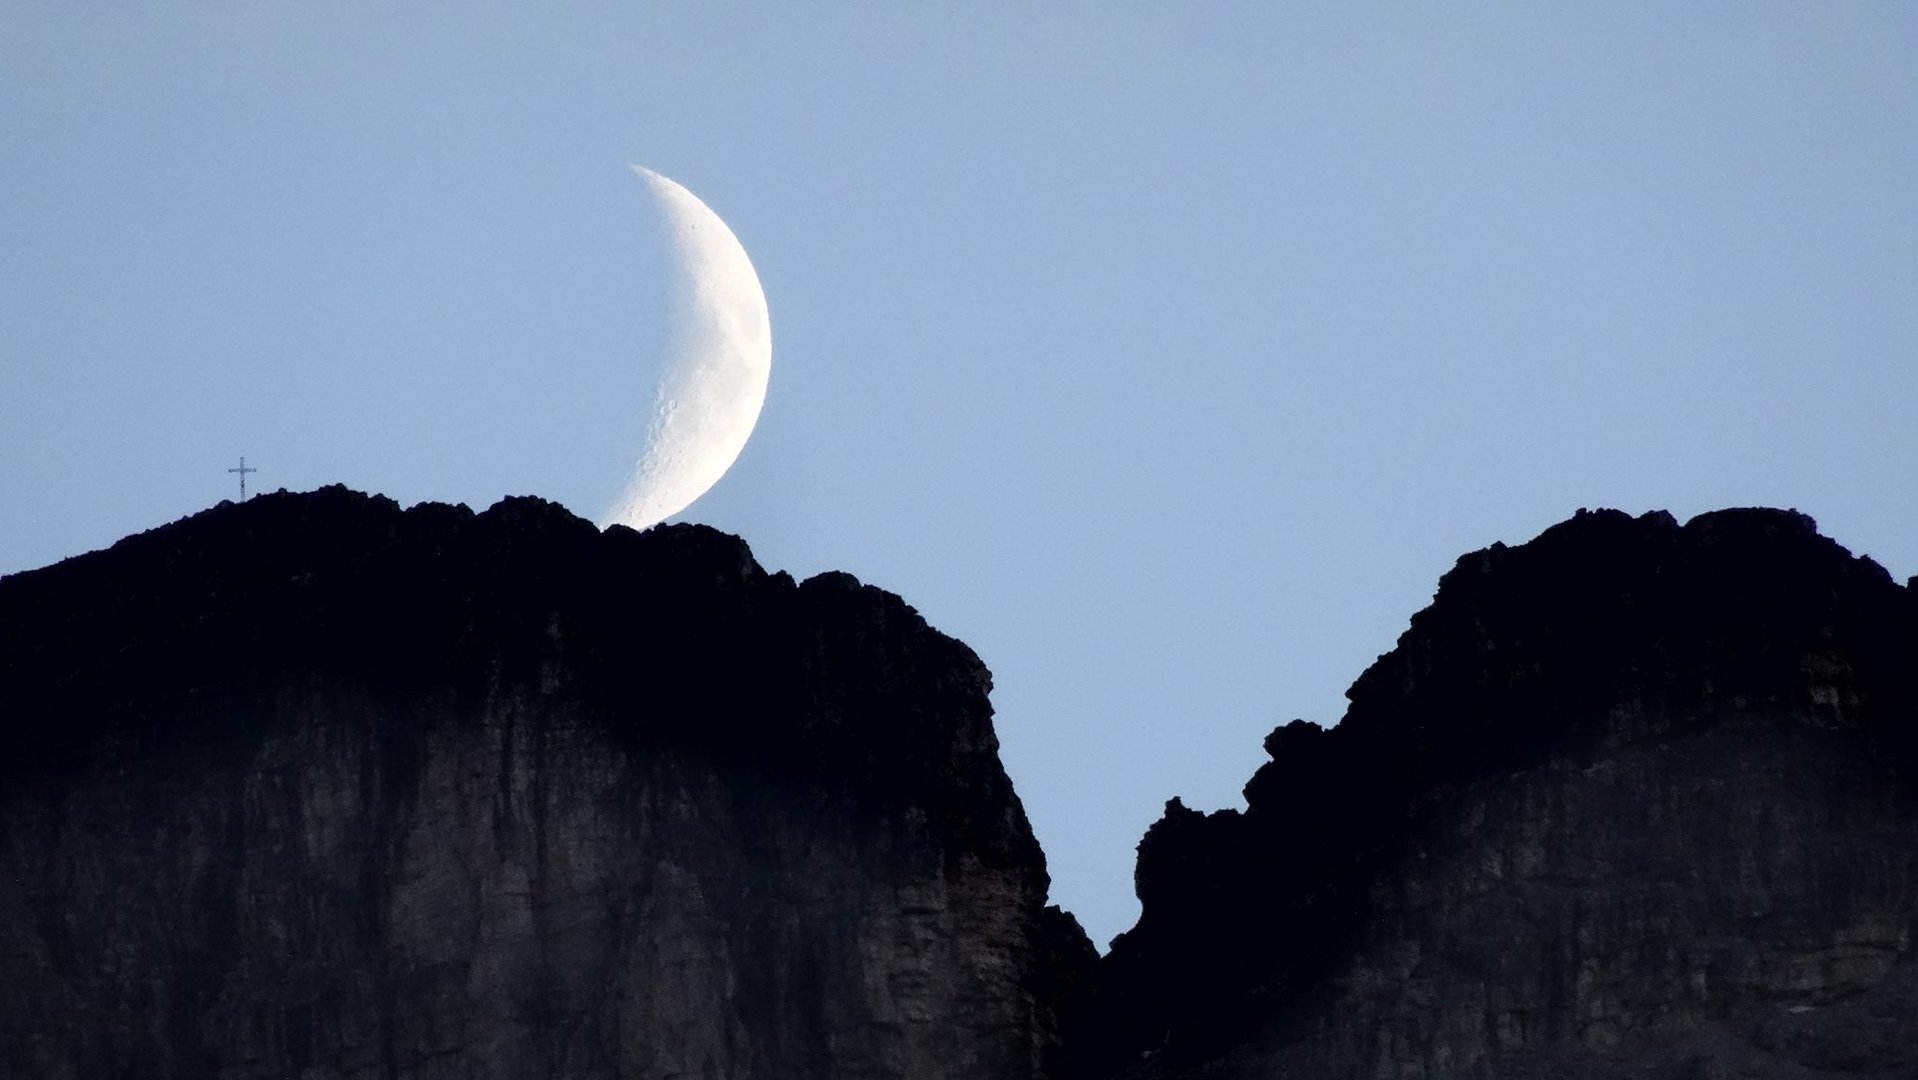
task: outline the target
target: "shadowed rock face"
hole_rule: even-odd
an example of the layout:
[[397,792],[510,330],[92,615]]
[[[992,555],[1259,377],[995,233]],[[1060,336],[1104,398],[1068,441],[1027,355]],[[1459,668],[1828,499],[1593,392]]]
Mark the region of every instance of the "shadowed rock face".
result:
[[1070,917],[1044,907],[1044,862],[996,755],[985,667],[896,598],[837,573],[799,583],[761,571],[740,540],[695,526],[605,533],[539,500],[508,500],[483,514],[327,490],[230,505],[54,567],[0,580],[0,1075],[42,1078],[757,1078],[1908,1076],[1918,1074],[1918,603],[1872,562],[1852,558],[1793,512],[1728,510],[1691,521],[1585,512],[1525,545],[1466,555],[1392,650],[1360,677],[1338,728],[1292,723],[1272,733],[1242,813],[1198,814],[1173,801],[1139,846],[1140,923],[1100,962]]
[[1396,645],[1355,682],[1344,722],[1329,731],[1295,721],[1266,740],[1272,759],[1246,786],[1247,811],[1200,815],[1174,801],[1141,843],[1137,879],[1144,915],[1103,962],[1105,1005],[1088,1043],[1103,1055],[1097,1072],[1156,1077],[1807,1076],[1809,1069],[1888,1077],[1918,1072],[1918,969],[1909,950],[1918,920],[1918,814],[1912,794],[1918,732],[1918,623],[1910,590],[1820,536],[1802,514],[1751,510],[1707,514],[1681,527],[1666,514],[1584,513],[1518,548],[1496,547],[1464,557]]
[[1039,1077],[1056,1065],[1059,988],[1084,980],[1091,950],[1069,917],[1045,908],[1044,861],[997,757],[984,666],[895,597],[836,573],[801,583],[762,572],[740,540],[695,526],[605,533],[539,500],[509,500],[482,514],[431,504],[408,509],[336,488],[227,505],[88,556],[0,581],[0,1074],[40,1078]]

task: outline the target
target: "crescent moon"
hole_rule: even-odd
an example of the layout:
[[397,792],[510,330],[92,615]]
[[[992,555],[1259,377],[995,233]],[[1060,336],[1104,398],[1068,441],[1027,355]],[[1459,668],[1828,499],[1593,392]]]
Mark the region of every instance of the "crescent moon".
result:
[[762,409],[770,376],[771,342],[769,314],[764,291],[744,248],[724,221],[684,186],[636,164],[630,168],[646,182],[660,210],[675,257],[674,324],[669,360],[656,392],[645,446],[629,482],[608,510],[604,523],[646,529],[687,508],[726,473],[744,448]]

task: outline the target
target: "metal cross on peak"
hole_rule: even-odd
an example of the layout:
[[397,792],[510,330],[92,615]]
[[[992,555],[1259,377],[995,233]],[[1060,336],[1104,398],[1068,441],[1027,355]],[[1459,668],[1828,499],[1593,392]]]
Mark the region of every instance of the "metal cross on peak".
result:
[[246,501],[246,474],[259,471],[258,469],[246,466],[244,456],[240,457],[240,465],[236,468],[229,468],[227,472],[239,474],[240,494],[240,501]]

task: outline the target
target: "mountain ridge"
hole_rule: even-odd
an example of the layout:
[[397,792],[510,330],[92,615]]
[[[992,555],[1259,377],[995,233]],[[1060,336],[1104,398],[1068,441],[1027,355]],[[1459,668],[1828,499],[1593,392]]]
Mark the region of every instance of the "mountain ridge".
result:
[[1045,907],[1045,863],[997,757],[984,664],[894,596],[837,573],[800,582],[761,570],[742,541],[699,526],[603,531],[540,499],[508,499],[487,511],[392,501],[331,488],[228,505],[52,567],[0,580],[0,913],[0,1063],[18,1076],[1041,1076],[1057,1056],[1057,959],[1090,953],[1070,916]]
[[1393,646],[1355,679],[1341,724],[1277,727],[1240,811],[1193,812],[1175,798],[1139,843],[1140,921],[1099,958],[1070,914],[1046,905],[1045,860],[999,759],[985,663],[897,597],[837,571],[800,581],[761,569],[743,540],[699,526],[601,530],[540,499],[508,499],[483,512],[330,489],[230,503],[0,585],[0,1067],[30,1077],[995,1077],[1076,1080],[1268,1077],[1905,1076],[1918,1059],[1918,590],[1819,534],[1807,515],[1751,507],[1694,517],[1584,510],[1527,542],[1462,555]]
[[[1175,1076],[1245,1054],[1246,1039],[1270,1041],[1263,1068],[1314,1074],[1475,1075],[1514,1054],[1587,1053],[1595,1062],[1657,1024],[1651,1016],[1591,1020],[1591,972],[1561,963],[1553,949],[1578,948],[1581,918],[1652,901],[1606,891],[1606,869],[1661,859],[1647,888],[1703,927],[1712,920],[1683,906],[1699,896],[1732,904],[1739,884],[1699,880],[1650,823],[1636,820],[1632,800],[1676,800],[1707,816],[1713,804],[1694,787],[1738,794],[1707,754],[1748,761],[1744,783],[1768,788],[1799,759],[1872,768],[1892,806],[1868,805],[1841,792],[1777,791],[1779,816],[1800,819],[1776,842],[1835,879],[1882,874],[1899,884],[1885,946],[1901,956],[1911,936],[1914,866],[1896,843],[1848,865],[1822,864],[1812,845],[1847,839],[1833,819],[1914,839],[1911,777],[1918,752],[1918,635],[1911,593],[1871,560],[1851,556],[1797,512],[1747,508],[1702,514],[1681,526],[1667,513],[1582,512],[1521,546],[1498,545],[1461,557],[1395,645],[1355,680],[1344,720],[1329,729],[1294,721],[1267,737],[1269,760],[1246,785],[1247,810],[1200,814],[1174,801],[1139,846],[1140,922],[1104,958],[1105,992],[1117,1000],[1099,1043],[1113,1050],[1110,1068],[1142,1054],[1156,1063],[1141,1075]],[[1584,915],[1514,900],[1503,912],[1546,939],[1504,946],[1546,973],[1543,984],[1481,1008],[1443,1033],[1430,1030],[1446,996],[1500,997],[1495,980],[1418,978],[1419,965],[1498,969],[1495,925],[1450,923],[1391,938],[1390,926],[1419,922],[1434,848],[1453,849],[1454,901],[1514,891],[1583,843],[1610,847],[1558,879],[1579,882]],[[1664,974],[1631,991],[1701,1028],[1769,993],[1763,979],[1709,959],[1659,958],[1711,1000],[1700,1005]],[[1740,819],[1692,838],[1700,866],[1725,849],[1763,861],[1786,852],[1752,853],[1754,823]],[[1553,826],[1546,849],[1521,840],[1484,841],[1505,823],[1549,823],[1557,813],[1577,822]],[[1677,946],[1649,909],[1609,915],[1646,941]],[[1343,999],[1357,1031],[1301,1002],[1370,979]],[[1808,908],[1875,903],[1864,884],[1855,895],[1821,895],[1808,885],[1792,902]],[[1278,1035],[1273,1016],[1319,1015],[1320,1029]],[[1473,791],[1504,786],[1511,801],[1473,803]],[[1365,953],[1424,953],[1409,969]],[[1447,955],[1432,946],[1449,938],[1477,942]],[[1398,1028],[1394,1050],[1377,1060],[1376,1042]],[[1423,1019],[1404,1013],[1407,996],[1420,996]],[[1697,759],[1660,757],[1670,747],[1689,747]],[[1464,852],[1501,869],[1482,876]],[[1691,882],[1667,896],[1667,878]]]

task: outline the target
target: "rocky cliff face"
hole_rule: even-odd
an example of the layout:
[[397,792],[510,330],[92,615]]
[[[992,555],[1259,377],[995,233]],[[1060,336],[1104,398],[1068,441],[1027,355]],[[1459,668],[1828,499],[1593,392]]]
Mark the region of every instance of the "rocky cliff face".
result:
[[1141,922],[1098,961],[1071,918],[1045,906],[1044,863],[997,757],[984,666],[894,597],[835,573],[800,583],[761,571],[739,540],[695,526],[604,533],[538,500],[509,500],[483,514],[328,491],[230,505],[58,566],[0,580],[0,1075],[41,1078],[1150,1078],[1911,1077],[1918,1066],[1918,592],[1818,535],[1809,518],[1780,511],[1723,511],[1680,525],[1666,515],[1582,514],[1522,546],[1466,555],[1394,648],[1357,680],[1342,724],[1277,729],[1241,812],[1198,814],[1173,801],[1140,845]]
[[1081,981],[1092,954],[1070,917],[1045,908],[1044,862],[997,757],[984,666],[895,597],[836,573],[801,583],[762,571],[739,540],[698,527],[606,532],[538,500],[509,500],[482,514],[433,504],[411,508],[334,489],[228,505],[94,554],[0,581],[0,1074],[25,1078],[682,1078],[1041,1077],[1056,1067],[1060,987]]
[[1582,514],[1516,549],[1499,546],[1463,558],[1398,643],[1354,684],[1344,722],[1329,731],[1294,722],[1267,739],[1272,759],[1246,786],[1247,811],[1201,815],[1173,802],[1142,842],[1136,881],[1144,915],[1105,960],[1099,1073],[1154,1077],[1902,1076],[1918,1074],[1918,970],[1911,949],[1918,913],[1918,615],[1910,590],[1818,535],[1809,518],[1780,511],[1726,511],[1679,525],[1667,515]]

